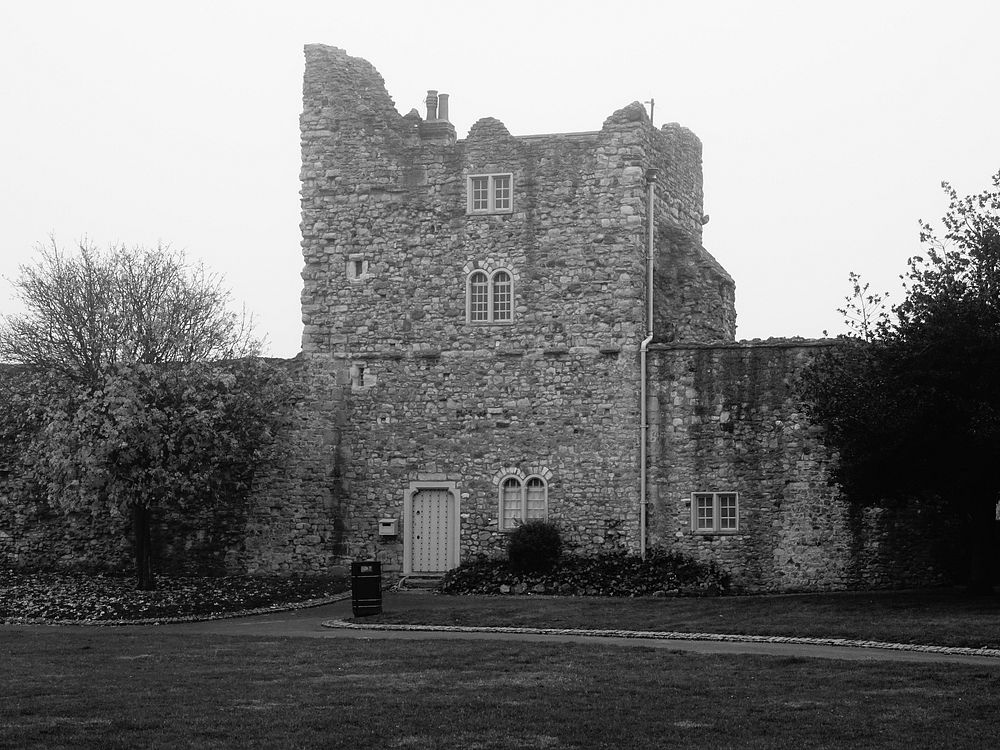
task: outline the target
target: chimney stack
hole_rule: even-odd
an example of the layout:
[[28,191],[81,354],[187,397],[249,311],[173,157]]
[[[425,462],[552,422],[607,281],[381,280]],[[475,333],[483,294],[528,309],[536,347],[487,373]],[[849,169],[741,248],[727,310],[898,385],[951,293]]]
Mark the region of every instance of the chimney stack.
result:
[[428,90],[426,99],[427,115],[426,120],[418,124],[418,134],[421,141],[453,144],[457,140],[454,126],[448,121],[449,111],[449,94],[440,94],[435,90]]

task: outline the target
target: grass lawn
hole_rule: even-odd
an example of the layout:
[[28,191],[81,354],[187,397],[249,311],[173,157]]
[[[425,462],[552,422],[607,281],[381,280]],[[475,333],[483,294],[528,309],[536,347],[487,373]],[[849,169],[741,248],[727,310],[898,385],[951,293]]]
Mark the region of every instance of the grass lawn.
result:
[[617,599],[567,597],[510,597],[415,595],[393,597],[381,616],[358,618],[359,622],[642,630],[846,638],[918,644],[1000,648],[1000,596],[970,597],[952,589],[930,591],[841,593],[701,598],[663,598]]
[[788,658],[683,654],[650,649],[476,641],[361,641],[345,639],[264,639],[165,633],[161,629],[80,631],[0,628],[0,743],[6,748],[383,748],[764,748],[925,747],[980,748],[993,746],[1000,735],[1000,667],[843,662]]

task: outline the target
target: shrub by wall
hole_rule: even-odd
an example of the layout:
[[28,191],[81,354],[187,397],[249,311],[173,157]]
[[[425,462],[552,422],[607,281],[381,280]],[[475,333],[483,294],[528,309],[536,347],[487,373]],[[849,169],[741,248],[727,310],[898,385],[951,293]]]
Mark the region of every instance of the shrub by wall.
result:
[[709,596],[723,594],[729,590],[730,576],[712,563],[703,563],[683,555],[656,549],[650,551],[645,559],[621,551],[590,556],[564,555],[547,572],[527,572],[515,569],[505,560],[481,557],[448,572],[437,589],[442,593],[499,595],[510,594],[543,594],[573,596]]
[[559,558],[562,548],[561,536],[556,525],[550,522],[533,520],[516,527],[508,538],[508,562],[512,570],[525,573],[541,573],[551,570]]

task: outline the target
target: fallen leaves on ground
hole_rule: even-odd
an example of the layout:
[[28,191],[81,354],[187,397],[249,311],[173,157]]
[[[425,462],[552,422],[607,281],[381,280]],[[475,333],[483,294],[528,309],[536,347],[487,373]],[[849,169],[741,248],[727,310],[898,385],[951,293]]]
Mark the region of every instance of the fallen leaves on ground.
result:
[[309,601],[326,599],[346,590],[347,582],[341,578],[296,576],[292,577],[237,576],[211,577],[180,577],[158,576],[156,591],[136,590],[134,578],[102,574],[35,572],[30,573],[0,570],[0,622],[106,622],[169,619],[208,619],[254,610],[278,609]]

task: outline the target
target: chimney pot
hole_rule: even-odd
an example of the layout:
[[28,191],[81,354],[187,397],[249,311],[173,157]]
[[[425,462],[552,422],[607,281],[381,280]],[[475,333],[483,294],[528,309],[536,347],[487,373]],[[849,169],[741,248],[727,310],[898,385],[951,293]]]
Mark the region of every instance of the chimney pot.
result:
[[437,120],[438,100],[438,92],[435,90],[428,90],[426,99],[427,115],[426,120],[429,121]]
[[443,93],[438,96],[438,119],[445,121],[449,121],[449,95]]

